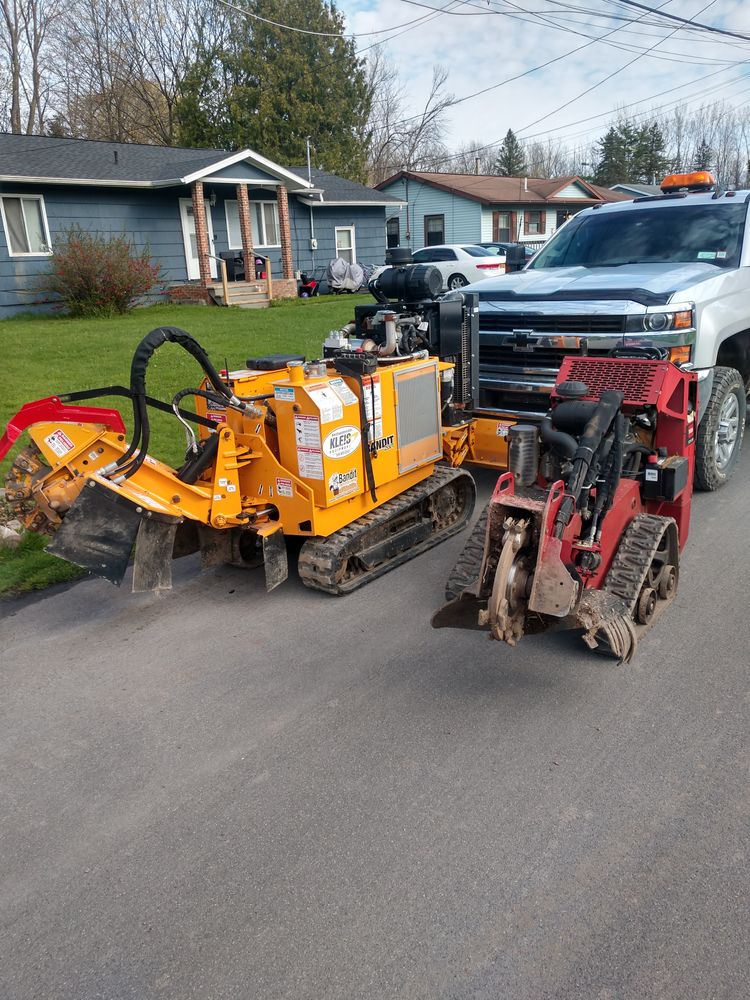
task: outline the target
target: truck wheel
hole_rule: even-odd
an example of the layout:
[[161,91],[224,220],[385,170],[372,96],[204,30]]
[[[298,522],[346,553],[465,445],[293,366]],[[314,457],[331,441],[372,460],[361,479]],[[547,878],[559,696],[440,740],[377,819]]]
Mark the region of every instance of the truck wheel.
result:
[[705,491],[714,491],[729,481],[735,469],[740,453],[746,417],[746,389],[740,373],[732,368],[716,367],[714,371],[713,386],[706,410],[697,431],[695,480],[698,488]]
[[454,290],[459,289],[469,284],[468,280],[462,274],[455,273],[448,278],[447,287],[450,290]]

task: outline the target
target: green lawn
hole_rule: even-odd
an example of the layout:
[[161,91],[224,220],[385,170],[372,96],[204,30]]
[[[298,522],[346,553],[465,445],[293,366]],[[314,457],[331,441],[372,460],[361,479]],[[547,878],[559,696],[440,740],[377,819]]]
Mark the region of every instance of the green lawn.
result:
[[[112,319],[76,320],[64,317],[22,316],[0,321],[0,340],[4,375],[0,392],[0,432],[23,403],[49,395],[110,384],[128,384],[131,355],[141,338],[154,327],[169,325],[186,329],[205,347],[217,367],[241,368],[249,356],[267,353],[296,352],[311,358],[320,356],[322,343],[331,329],[338,329],[352,318],[355,303],[372,301],[370,297],[334,296],[285,302],[265,310],[222,309],[213,307],[161,306],[139,309],[126,316]],[[77,574],[77,570],[41,552],[35,538],[14,552],[0,550],[0,595],[35,589]],[[173,345],[166,345],[155,353],[148,370],[147,387],[151,395],[169,401],[180,388],[197,386],[203,374],[190,355]],[[156,456],[173,464],[181,462],[185,447],[184,430],[171,416],[151,410],[152,432],[150,451]],[[120,397],[86,404],[118,407],[130,428],[130,402]],[[0,462],[0,480],[4,481],[9,461]]]

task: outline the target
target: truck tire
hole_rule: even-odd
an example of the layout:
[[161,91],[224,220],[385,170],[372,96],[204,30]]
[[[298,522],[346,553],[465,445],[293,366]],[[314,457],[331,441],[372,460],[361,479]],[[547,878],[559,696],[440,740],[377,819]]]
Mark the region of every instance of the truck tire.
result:
[[702,491],[715,491],[728,482],[734,471],[740,454],[746,417],[746,389],[740,373],[733,368],[716,367],[714,371],[713,384],[707,407],[698,429],[696,443],[695,485]]

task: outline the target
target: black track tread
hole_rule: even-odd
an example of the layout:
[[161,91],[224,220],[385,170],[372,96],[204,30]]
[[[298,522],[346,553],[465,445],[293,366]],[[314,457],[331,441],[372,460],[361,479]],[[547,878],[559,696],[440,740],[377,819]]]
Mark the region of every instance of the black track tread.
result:
[[489,509],[489,502],[475,524],[464,547],[447,579],[445,590],[446,601],[450,602],[456,599],[477,580],[483,560]]
[[639,595],[649,569],[660,542],[673,520],[659,515],[641,514],[634,519],[624,533],[617,551],[606,577],[603,589],[623,599],[630,614],[634,613]]
[[[316,537],[308,539],[303,545],[298,560],[298,572],[305,586],[336,595],[348,593],[381,576],[390,570],[457,533],[465,526],[473,512],[476,490],[473,479],[467,471],[438,464],[432,474],[423,481],[326,538]],[[367,546],[367,536],[373,529],[378,528],[424,501],[444,487],[463,477],[471,487],[472,500],[462,516],[453,524],[436,532],[413,548],[369,571],[341,582],[336,582],[336,574],[344,559],[354,556]]]

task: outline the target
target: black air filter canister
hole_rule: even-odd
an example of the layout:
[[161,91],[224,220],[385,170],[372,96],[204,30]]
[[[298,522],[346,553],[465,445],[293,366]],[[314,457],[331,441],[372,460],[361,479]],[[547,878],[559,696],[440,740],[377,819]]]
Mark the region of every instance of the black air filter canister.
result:
[[509,470],[513,473],[516,483],[528,486],[535,484],[538,475],[539,461],[539,432],[537,426],[530,424],[516,424],[511,426],[508,433],[509,445]]

